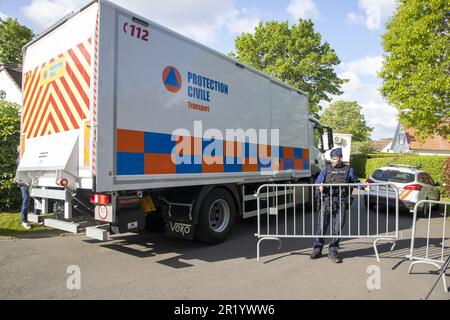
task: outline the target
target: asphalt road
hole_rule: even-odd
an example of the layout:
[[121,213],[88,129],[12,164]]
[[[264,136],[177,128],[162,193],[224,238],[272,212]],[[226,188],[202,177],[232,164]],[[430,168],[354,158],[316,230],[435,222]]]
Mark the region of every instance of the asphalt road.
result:
[[[195,242],[167,238],[163,234],[149,233],[114,236],[110,242],[102,243],[80,236],[46,237],[30,239],[0,239],[0,299],[208,299],[219,300],[240,299],[422,299],[437,278],[432,266],[418,265],[411,276],[407,272],[410,263],[403,258],[409,252],[412,217],[404,212],[399,220],[402,236],[393,252],[389,251],[391,245],[387,243],[379,245],[381,264],[376,262],[371,240],[355,239],[343,241],[341,248],[344,264],[335,265],[325,257],[312,262],[308,257],[312,244],[312,239],[284,240],[280,251],[277,243],[268,241],[262,244],[261,261],[256,262],[256,219],[239,221],[226,243],[215,246],[210,246]],[[69,290],[67,284],[78,284],[67,272],[70,266],[76,266],[80,272],[80,289]],[[441,281],[432,295],[431,299],[450,299],[450,294],[444,293]],[[427,227],[426,220],[421,219],[418,225],[418,231],[424,231]],[[379,274],[379,290],[376,281],[369,281],[374,274]],[[432,226],[432,234],[442,234],[438,226]],[[450,254],[449,238],[447,234],[446,255]],[[422,239],[418,241],[419,249],[424,243]],[[368,281],[376,286],[368,288]]]

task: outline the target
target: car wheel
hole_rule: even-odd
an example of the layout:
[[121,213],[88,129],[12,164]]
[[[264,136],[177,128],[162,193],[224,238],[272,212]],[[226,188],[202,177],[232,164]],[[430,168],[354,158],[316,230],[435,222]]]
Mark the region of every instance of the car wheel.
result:
[[196,230],[196,236],[200,241],[211,244],[217,244],[223,242],[230,233],[235,220],[236,212],[236,206],[233,198],[229,192],[222,188],[213,189],[206,197],[200,209],[198,224]]
[[[427,218],[428,216],[429,211],[428,206],[432,205],[430,204],[428,204],[424,203],[423,206],[418,208],[418,215],[419,213],[422,217]],[[429,200],[427,197],[425,200]]]

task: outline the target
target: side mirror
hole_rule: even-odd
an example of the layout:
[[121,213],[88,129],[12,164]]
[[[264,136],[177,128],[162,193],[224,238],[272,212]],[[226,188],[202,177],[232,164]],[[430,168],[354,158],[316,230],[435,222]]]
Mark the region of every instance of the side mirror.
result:
[[328,127],[324,127],[325,130],[327,130],[328,142],[328,150],[332,150],[334,148],[334,144],[333,131],[332,129]]

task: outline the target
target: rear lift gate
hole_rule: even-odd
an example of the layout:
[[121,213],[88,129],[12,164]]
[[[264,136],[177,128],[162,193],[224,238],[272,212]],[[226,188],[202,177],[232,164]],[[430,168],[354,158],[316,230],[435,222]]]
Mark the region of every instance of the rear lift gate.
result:
[[[18,170],[18,182],[25,183],[31,185],[30,192],[30,197],[40,200],[42,215],[30,214],[30,222],[41,223],[48,227],[72,233],[78,233],[85,228],[95,223],[82,216],[81,217],[73,213],[75,203],[75,211],[82,211],[87,212],[89,208],[85,205],[82,205],[87,208],[76,209],[80,203],[75,201],[73,197],[75,191],[70,191],[78,189],[80,180],[79,175],[79,131],[72,131],[41,137],[28,141],[25,152],[21,160]],[[55,200],[64,203],[64,216],[62,217],[56,213],[49,214],[49,200]],[[58,185],[58,181],[65,180],[67,180],[67,188],[62,188]]]

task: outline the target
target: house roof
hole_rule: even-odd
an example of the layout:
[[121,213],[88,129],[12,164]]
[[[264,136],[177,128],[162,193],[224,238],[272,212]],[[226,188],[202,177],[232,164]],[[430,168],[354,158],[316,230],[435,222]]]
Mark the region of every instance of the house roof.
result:
[[21,91],[22,85],[22,65],[14,64],[3,64],[5,65],[0,65],[0,71],[6,71],[17,86]]
[[418,138],[416,138],[414,134],[414,130],[410,129],[405,129],[405,133],[408,141],[409,147],[412,150],[418,149],[425,150],[441,150],[446,151],[450,150],[450,141],[445,139],[440,136],[435,136],[430,138],[426,138],[422,143]]
[[378,141],[373,141],[373,148],[377,151],[381,151],[389,145],[394,140],[390,138],[387,139],[383,139]]

